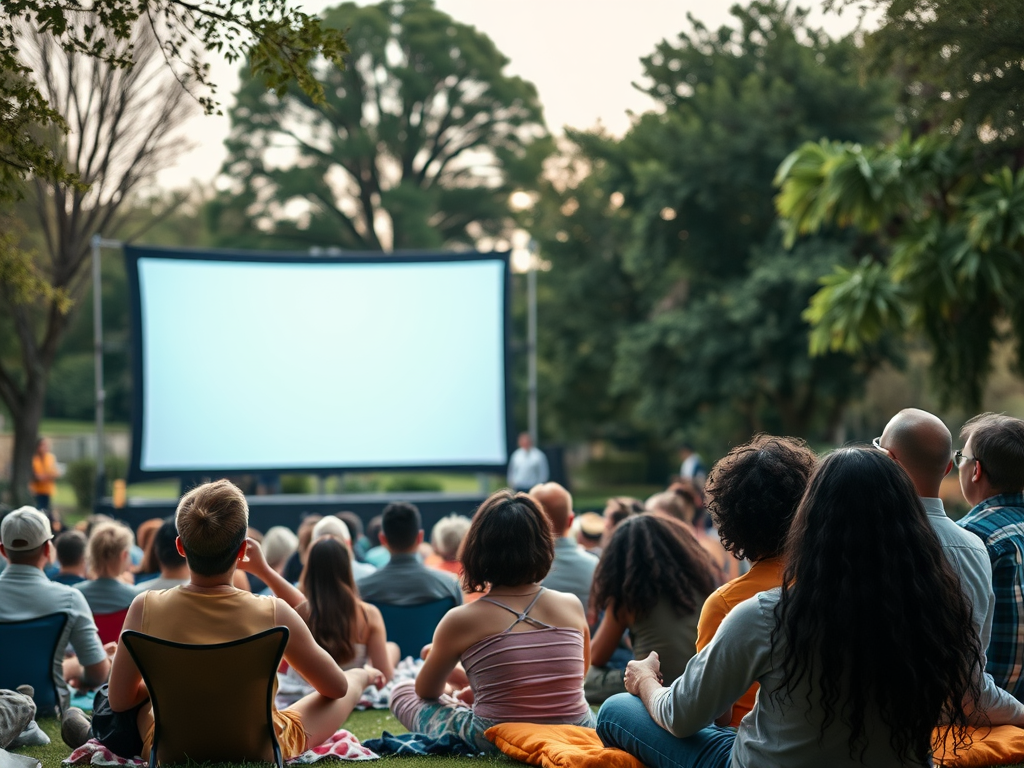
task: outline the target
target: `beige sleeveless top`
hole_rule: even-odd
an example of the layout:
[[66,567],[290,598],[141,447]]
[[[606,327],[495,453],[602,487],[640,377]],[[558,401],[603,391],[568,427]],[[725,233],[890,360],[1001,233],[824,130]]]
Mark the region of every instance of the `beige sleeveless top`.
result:
[[239,590],[217,594],[200,594],[178,587],[166,590],[145,592],[141,631],[152,636],[176,642],[192,644],[212,644],[237,640],[279,626],[276,617],[276,597],[261,596]]

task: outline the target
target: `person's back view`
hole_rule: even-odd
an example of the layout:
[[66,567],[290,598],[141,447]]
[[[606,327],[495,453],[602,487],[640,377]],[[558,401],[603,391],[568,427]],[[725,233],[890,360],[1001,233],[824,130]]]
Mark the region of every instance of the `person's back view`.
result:
[[[285,760],[297,755],[330,737],[352,711],[364,686],[380,677],[376,670],[360,669],[344,674],[327,652],[318,646],[303,621],[287,604],[275,597],[261,597],[235,588],[232,582],[237,563],[247,555],[248,508],[240,489],[224,480],[197,487],[182,498],[176,516],[179,550],[186,558],[191,574],[189,583],[169,590],[143,592],[133,602],[125,622],[125,630],[134,630],[165,640],[190,644],[211,644],[235,641],[277,626],[286,626],[290,632],[284,658],[312,684],[317,691],[284,710],[273,712],[278,738]],[[140,754],[147,755],[153,741],[153,715],[139,671],[122,641],[115,657],[109,688],[109,704],[116,713],[138,709],[137,720],[143,747]]]
[[540,506],[551,527],[554,539],[554,560],[549,573],[541,583],[545,588],[576,594],[585,610],[589,607],[589,597],[597,562],[595,558],[584,551],[570,534],[574,517],[572,497],[566,489],[557,483],[550,482],[533,487],[529,494]]
[[402,606],[414,606],[449,598],[457,605],[462,603],[462,594],[455,576],[426,567],[419,559],[417,552],[423,540],[423,532],[419,510],[414,505],[404,502],[395,502],[387,506],[383,513],[380,540],[390,553],[390,558],[387,564],[374,573],[356,581],[360,597],[368,602]]

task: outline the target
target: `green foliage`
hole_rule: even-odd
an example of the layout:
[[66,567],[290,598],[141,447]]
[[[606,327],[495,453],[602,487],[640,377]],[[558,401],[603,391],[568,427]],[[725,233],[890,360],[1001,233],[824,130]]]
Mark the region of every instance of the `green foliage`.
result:
[[[842,140],[800,145],[780,166],[775,182],[781,187],[776,201],[790,245],[798,236],[847,226],[859,232],[860,267],[834,272],[812,300],[806,316],[813,323],[812,352],[841,348],[855,352],[884,332],[923,331],[932,348],[933,378],[943,402],[979,407],[995,343],[1012,339],[1019,351],[1024,334],[1024,309],[1018,298],[1024,290],[1024,154],[1024,0],[997,3],[968,0],[876,0],[868,5],[883,10],[882,26],[867,36],[869,72],[893,75],[903,86],[894,119],[906,128],[900,138],[888,144],[865,147]],[[826,6],[842,9],[854,0],[831,0]],[[1024,374],[1024,357],[1018,354],[1017,369]]]
[[341,31],[322,25],[319,19],[294,8],[285,0],[207,0],[195,3],[178,0],[100,0],[86,7],[49,0],[5,0],[0,15],[0,158],[0,201],[9,201],[23,194],[22,181],[32,175],[63,184],[74,183],[78,177],[47,134],[53,129],[63,134],[69,128],[59,104],[33,81],[33,69],[20,55],[23,34],[30,29],[51,35],[60,48],[124,69],[132,67],[135,59],[133,34],[140,24],[148,26],[156,36],[163,56],[181,82],[193,88],[195,97],[208,113],[218,109],[214,86],[202,57],[205,52],[218,52],[233,62],[247,55],[253,72],[269,87],[282,93],[289,82],[296,81],[314,100],[321,101],[324,93],[311,70],[322,57],[340,67],[346,49]]
[[387,1],[374,5],[343,4],[325,12],[325,25],[344,30],[351,49],[345,69],[326,63],[315,70],[325,96],[321,103],[293,89],[268,94],[265,80],[257,74],[244,75],[232,118],[225,173],[238,181],[237,188],[220,196],[207,208],[212,230],[222,233],[221,242],[233,245],[265,244],[269,237],[284,247],[332,246],[360,250],[435,248],[456,243],[473,244],[482,236],[503,233],[508,223],[507,195],[522,183],[533,183],[550,148],[534,86],[503,71],[508,61],[485,35],[436,9],[431,0]]
[[[620,256],[629,243],[630,213],[611,202],[607,167],[602,163],[594,164],[578,150],[564,156],[563,174],[570,184],[543,183],[536,204],[521,216],[523,226],[537,237],[541,259],[552,268],[538,274],[538,314],[541,332],[538,337],[538,369],[541,433],[561,440],[622,439],[635,435],[629,397],[611,393],[611,379],[616,359],[616,340],[624,328],[642,319],[642,310],[631,278]],[[523,301],[523,277],[514,287],[514,296]],[[521,330],[525,320],[517,316],[515,327]]]
[[811,360],[807,350],[807,327],[801,315],[820,278],[838,265],[854,267],[850,238],[823,237],[792,254],[781,248],[772,199],[772,177],[792,147],[838,133],[853,142],[878,139],[888,102],[888,83],[883,79],[862,82],[858,69],[858,50],[851,39],[833,41],[807,25],[806,13],[782,3],[757,2],[733,9],[734,24],[712,32],[691,18],[693,30],[663,43],[645,60],[645,88],[665,109],[644,114],[621,142],[599,134],[572,134],[590,174],[569,174],[561,192],[543,192],[536,219],[551,222],[554,234],[544,237],[541,252],[553,267],[540,280],[553,290],[549,314],[541,304],[542,326],[566,341],[547,343],[552,356],[541,366],[571,413],[599,400],[604,410],[592,409],[592,435],[639,439],[651,459],[684,434],[717,450],[760,429],[830,438],[848,402],[860,392],[865,373],[895,352],[879,345],[854,356],[837,351]]
[[425,475],[408,474],[410,475],[398,475],[389,479],[385,486],[384,490],[391,493],[420,491],[427,492],[441,492],[444,488],[443,483],[437,478]]
[[313,492],[313,479],[310,475],[287,474],[280,477],[281,493],[286,494],[305,495]]
[[982,150],[994,154],[1024,146],[1024,0],[832,0],[827,0],[826,6],[836,10],[853,5],[883,10],[881,26],[866,36],[866,47],[871,56],[869,75],[896,73],[903,85],[896,120],[916,133],[940,132],[965,145],[989,145]]
[[776,202],[790,243],[801,234],[813,234],[830,227],[853,227],[866,237],[860,247],[867,253],[857,269],[840,268],[823,281],[821,290],[812,298],[806,317],[813,325],[811,352],[841,349],[854,353],[875,342],[884,331],[923,330],[932,344],[935,380],[946,403],[957,399],[978,407],[984,382],[991,367],[992,343],[1004,337],[1007,325],[1018,342],[1024,331],[1024,315],[1018,298],[1024,291],[1024,170],[1013,171],[1005,166],[986,173],[976,154],[943,135],[929,134],[912,140],[906,133],[897,143],[869,147],[837,142],[806,143],[781,164],[775,181],[781,186]]
[[[77,510],[84,512],[91,512],[94,507],[96,479],[96,461],[90,458],[77,460],[69,464],[64,478],[71,486],[75,496]],[[127,472],[127,465],[124,458],[108,455],[105,459],[105,470],[106,492],[108,496],[112,491],[112,484],[114,480],[125,479]]]
[[860,352],[865,342],[875,343],[887,329],[903,326],[903,304],[905,297],[898,284],[891,281],[880,263],[864,259],[855,267],[836,266],[834,272],[819,279],[822,289],[815,293],[802,317],[814,326],[810,341],[811,354],[816,356],[831,352],[843,351],[852,354]]

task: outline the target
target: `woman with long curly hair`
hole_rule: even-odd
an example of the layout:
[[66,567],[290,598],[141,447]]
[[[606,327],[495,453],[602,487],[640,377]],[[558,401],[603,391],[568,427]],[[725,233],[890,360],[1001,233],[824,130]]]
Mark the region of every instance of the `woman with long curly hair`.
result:
[[624,691],[623,670],[605,668],[624,633],[628,630],[635,658],[644,658],[654,650],[663,661],[664,674],[673,679],[681,673],[694,653],[698,618],[705,599],[716,586],[709,556],[682,522],[651,514],[631,516],[619,524],[603,552],[595,574],[591,595],[592,606],[605,613],[591,643],[591,668],[587,677],[587,699],[593,704],[599,704],[610,695]]
[[[650,767],[683,766],[754,768],[870,765],[874,768],[931,765],[933,730],[942,723],[948,741],[963,745],[971,716],[977,715],[979,643],[971,622],[971,609],[908,476],[882,452],[864,448],[843,448],[827,456],[815,470],[787,537],[783,586],[748,599],[729,612],[710,644],[695,656],[669,688],[662,687],[657,655],[629,664],[624,681],[630,694],[609,698],[599,714],[598,732],[605,744],[626,749]],[[753,711],[741,721],[737,731],[712,724],[756,679],[761,687]]]
[[[581,601],[574,595],[541,587],[555,557],[552,526],[534,498],[504,489],[491,495],[476,511],[460,551],[463,590],[472,593],[486,593],[480,599],[451,609],[436,627],[433,643],[415,682],[400,682],[393,688],[390,704],[393,715],[408,729],[437,739],[449,733],[480,752],[493,753],[498,749],[483,735],[487,728],[500,722],[517,722],[594,726],[594,717],[584,697],[583,682],[589,663],[589,632]],[[453,691],[448,681],[460,662],[470,683],[469,689]]]

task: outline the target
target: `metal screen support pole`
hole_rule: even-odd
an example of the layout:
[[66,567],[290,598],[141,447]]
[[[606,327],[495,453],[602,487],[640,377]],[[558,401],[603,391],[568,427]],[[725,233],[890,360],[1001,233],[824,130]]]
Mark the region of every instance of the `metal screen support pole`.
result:
[[95,398],[96,438],[96,468],[94,502],[94,507],[100,503],[106,490],[104,422],[105,418],[105,397],[103,363],[102,287],[101,276],[101,250],[105,247],[122,247],[122,242],[103,239],[98,233],[91,238],[92,252],[92,271],[93,293]]
[[531,260],[530,267],[527,273],[528,329],[527,345],[528,349],[528,431],[534,444],[538,444],[537,361],[537,289],[538,249],[536,240],[531,239],[529,245]]
[[94,496],[94,507],[99,504],[105,492],[106,484],[104,435],[105,400],[103,364],[102,290],[101,279],[101,256],[102,238],[98,233],[92,237],[92,272],[93,286],[94,354],[96,441],[96,470]]

